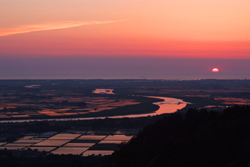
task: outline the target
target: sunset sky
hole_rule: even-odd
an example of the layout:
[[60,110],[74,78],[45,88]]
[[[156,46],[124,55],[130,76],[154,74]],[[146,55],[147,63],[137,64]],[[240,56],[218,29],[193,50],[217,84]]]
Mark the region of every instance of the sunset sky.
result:
[[[70,0],[0,0],[0,67],[0,78],[34,78],[38,74],[46,78],[46,75],[41,73],[44,67],[40,68],[38,73],[31,76],[25,72],[20,75],[16,73],[23,70],[20,62],[25,61],[29,64],[34,64],[37,58],[41,59],[45,62],[50,61],[56,64],[57,60],[77,62],[84,59],[85,62],[96,62],[101,61],[107,65],[114,60],[114,62],[120,58],[130,60],[123,62],[129,64],[132,60],[139,63],[143,60],[148,59],[158,61],[163,59],[166,60],[166,66],[169,62],[176,63],[176,66],[183,65],[183,71],[191,65],[185,63],[184,59],[203,59],[202,63],[205,63],[208,69],[221,65],[222,71],[232,71],[230,67],[233,59],[237,59],[241,62],[248,62],[250,58],[250,0],[205,0],[201,1],[197,0],[159,0],[155,1],[151,0]],[[239,71],[244,72],[249,69],[241,63],[233,66],[233,72]],[[16,66],[21,69],[11,72],[11,66]],[[212,59],[210,64],[206,64],[204,59]],[[62,65],[58,64],[54,66],[61,66],[55,70],[62,71]],[[9,62],[10,66],[3,65],[3,62]],[[129,69],[124,69],[125,73],[129,73]],[[197,60],[196,64],[190,63],[194,66],[200,63]],[[203,70],[198,65],[197,71]],[[83,76],[82,77],[76,76],[76,78],[88,78]],[[250,77],[247,74],[241,77]],[[214,60],[220,59],[219,63]],[[226,75],[221,78],[228,78]],[[174,68],[169,70],[174,72]]]

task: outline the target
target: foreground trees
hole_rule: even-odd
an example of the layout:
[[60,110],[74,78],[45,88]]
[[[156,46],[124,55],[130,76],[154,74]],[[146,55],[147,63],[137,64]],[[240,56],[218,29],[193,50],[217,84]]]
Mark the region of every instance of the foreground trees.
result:
[[40,167],[44,166],[51,167],[63,166],[68,167],[115,167],[186,167],[232,167],[249,166],[250,162],[250,106],[235,106],[226,109],[222,112],[212,111],[208,112],[206,109],[199,110],[191,108],[185,115],[178,113],[171,114],[147,126],[133,139],[129,143],[121,145],[121,149],[115,152],[112,156],[98,157],[85,157],[69,155],[65,156],[55,155],[44,155],[36,157],[26,157],[16,156],[6,150],[0,151],[0,167],[12,167],[16,166],[23,167],[28,167],[35,166]]
[[205,110],[189,109],[187,113],[183,116],[179,113],[172,114],[156,122],[155,124],[149,125],[135,138],[127,145],[122,146],[120,151],[115,152],[114,157],[115,162],[113,166],[153,166],[187,166],[244,166],[244,164],[250,164],[250,151],[250,106],[233,106],[235,107],[225,109],[223,112],[209,111]]

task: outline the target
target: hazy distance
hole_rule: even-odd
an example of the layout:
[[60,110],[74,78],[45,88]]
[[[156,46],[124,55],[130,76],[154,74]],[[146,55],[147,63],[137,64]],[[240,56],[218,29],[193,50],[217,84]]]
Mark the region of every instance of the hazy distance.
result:
[[[0,79],[145,79],[177,79],[181,80],[198,79],[250,79],[250,74],[249,59],[199,59],[151,58],[121,57],[117,58],[111,57],[87,57],[62,56],[58,57],[0,57]],[[214,73],[210,70],[215,67],[221,70],[217,73]]]

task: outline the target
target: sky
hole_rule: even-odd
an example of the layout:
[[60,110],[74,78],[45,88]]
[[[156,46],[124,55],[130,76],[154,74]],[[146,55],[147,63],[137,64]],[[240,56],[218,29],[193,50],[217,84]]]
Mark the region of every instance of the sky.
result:
[[[147,76],[151,78],[171,78],[170,74],[180,79],[185,78],[230,78],[229,73],[234,73],[233,78],[245,78],[250,77],[248,65],[244,63],[250,60],[250,0],[244,0],[171,0],[82,0],[0,0],[0,79],[13,78],[70,78],[119,78]],[[80,61],[88,62],[89,68],[81,68],[76,73],[75,69]],[[206,74],[205,65],[210,71],[214,67],[219,67],[220,74]],[[163,61],[168,68],[160,69],[155,67]],[[56,66],[49,73],[47,68],[46,63]],[[140,68],[131,68],[130,64],[137,63]],[[26,62],[25,66],[30,66],[29,70],[21,65]],[[64,74],[66,62],[71,62],[66,69]],[[113,74],[113,71],[119,71],[123,74]],[[60,75],[56,75],[56,71],[62,71]],[[79,75],[79,73],[88,73],[88,75]],[[150,70],[147,62],[151,61]],[[202,74],[191,77],[198,72]],[[39,62],[45,64],[39,66]],[[99,64],[105,64],[106,68]],[[173,66],[179,66],[178,70]],[[184,75],[188,70],[190,73]],[[38,64],[39,68],[33,65]]]

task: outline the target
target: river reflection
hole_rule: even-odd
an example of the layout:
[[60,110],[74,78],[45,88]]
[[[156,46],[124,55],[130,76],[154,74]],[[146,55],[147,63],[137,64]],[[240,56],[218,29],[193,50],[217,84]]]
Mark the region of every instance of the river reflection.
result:
[[91,93],[100,94],[114,94],[113,91],[115,89],[96,89]]
[[154,116],[169,113],[173,113],[180,109],[184,108],[189,103],[179,99],[166,97],[150,96],[146,96],[150,98],[162,99],[165,101],[152,103],[159,106],[159,109],[156,111],[152,113],[142,114],[136,114],[128,115],[116,116],[108,117],[111,118],[132,118],[143,117]]
[[[173,113],[180,109],[184,108],[189,103],[179,99],[166,97],[150,96],[145,96],[149,98],[163,99],[164,101],[152,103],[159,106],[159,109],[156,111],[152,113],[138,114],[123,115],[113,116],[95,117],[74,118],[67,118],[49,119],[34,119],[16,120],[4,120],[0,121],[0,123],[10,123],[21,122],[40,121],[67,121],[86,120],[100,119],[111,118],[132,118],[143,117],[154,116],[169,113]],[[112,91],[114,90],[112,89],[111,88],[108,92],[114,94]],[[99,93],[100,91],[102,89],[99,89]],[[107,92],[106,90],[104,91]]]
[[100,119],[111,118],[132,118],[143,117],[159,115],[169,113],[173,113],[180,109],[184,108],[188,103],[180,99],[164,97],[151,96],[147,96],[151,98],[163,99],[165,101],[159,102],[155,102],[154,104],[158,105],[160,108],[156,111],[152,113],[142,114],[136,114],[126,115],[114,116],[96,117],[75,118],[68,118],[50,119],[35,119],[17,120],[4,120],[0,121],[0,123],[14,123],[21,122],[40,121],[67,121],[86,120]]

